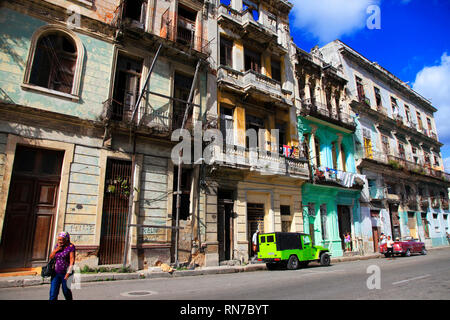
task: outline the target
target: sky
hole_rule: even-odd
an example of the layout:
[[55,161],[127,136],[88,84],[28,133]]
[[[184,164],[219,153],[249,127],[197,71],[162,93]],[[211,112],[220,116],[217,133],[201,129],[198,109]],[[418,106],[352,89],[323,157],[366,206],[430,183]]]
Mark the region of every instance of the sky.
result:
[[338,38],[370,60],[374,61],[408,84],[416,91],[429,100],[438,111],[434,114],[439,138],[444,145],[441,149],[446,173],[450,171],[450,126],[446,124],[450,117],[450,0],[289,0],[294,6],[290,14],[291,33],[297,46],[307,51],[317,45],[322,46]]

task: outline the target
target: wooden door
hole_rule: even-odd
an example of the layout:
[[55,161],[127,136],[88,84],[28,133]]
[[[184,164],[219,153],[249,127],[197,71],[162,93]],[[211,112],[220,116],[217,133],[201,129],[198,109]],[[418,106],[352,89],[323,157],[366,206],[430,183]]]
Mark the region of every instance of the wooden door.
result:
[[379,228],[377,227],[372,227],[373,243],[374,248],[374,252],[378,252],[379,250]]
[[57,200],[63,156],[63,152],[59,151],[31,148],[17,145],[7,204],[1,244],[0,249],[1,268],[24,268],[43,265],[47,260],[52,240],[52,233],[57,206]]
[[231,259],[232,245],[232,215],[233,203],[221,200],[219,200],[218,207],[218,231],[219,253],[219,261],[229,260]]
[[6,211],[6,217],[4,222],[1,249],[1,265],[2,269],[11,268],[22,268],[27,266],[29,243],[29,236],[31,228],[31,224],[33,209],[34,187],[34,181],[30,179],[14,179],[13,177],[10,188]]

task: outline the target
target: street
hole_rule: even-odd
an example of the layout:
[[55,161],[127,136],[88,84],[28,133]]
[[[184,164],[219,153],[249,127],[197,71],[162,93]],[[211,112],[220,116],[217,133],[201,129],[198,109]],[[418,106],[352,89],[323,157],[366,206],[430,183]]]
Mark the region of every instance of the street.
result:
[[[293,271],[262,271],[241,273],[183,277],[179,278],[99,282],[81,284],[81,289],[72,291],[75,300],[127,300],[131,299],[182,300],[305,300],[316,299],[370,300],[378,299],[389,300],[423,300],[434,299],[445,300],[450,299],[450,249],[439,250],[430,250],[426,256],[418,255],[407,257],[386,258],[337,263],[328,267],[320,267],[316,262],[305,268]],[[5,300],[37,300],[48,300],[49,284],[35,287],[0,289],[0,299]],[[62,292],[59,299],[63,299]]]

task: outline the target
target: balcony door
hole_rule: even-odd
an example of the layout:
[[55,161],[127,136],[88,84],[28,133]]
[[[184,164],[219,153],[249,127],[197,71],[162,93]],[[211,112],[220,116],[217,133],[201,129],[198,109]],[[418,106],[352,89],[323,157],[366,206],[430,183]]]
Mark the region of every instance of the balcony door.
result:
[[112,119],[119,121],[127,120],[130,121],[132,113],[137,101],[139,94],[142,66],[143,65],[142,60],[135,59],[119,54],[117,61],[116,75],[115,77],[112,108]]

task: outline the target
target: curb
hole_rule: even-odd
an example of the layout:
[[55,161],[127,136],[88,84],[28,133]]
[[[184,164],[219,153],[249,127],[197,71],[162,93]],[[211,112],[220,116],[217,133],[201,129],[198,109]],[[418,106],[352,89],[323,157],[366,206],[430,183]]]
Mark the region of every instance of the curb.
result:
[[[179,270],[171,274],[160,271],[154,271],[150,272],[140,271],[132,273],[112,273],[90,274],[81,274],[81,283],[95,282],[145,279],[175,278],[193,276],[203,275],[226,274],[246,272],[251,272],[267,270],[265,264],[260,263],[241,266],[206,267],[193,270]],[[46,284],[50,284],[50,278],[43,278],[39,276],[18,276],[0,279],[0,288],[28,287]],[[331,258],[331,263],[336,263],[383,258],[383,254],[373,254],[365,256],[361,256],[339,257]],[[426,250],[442,250],[449,249],[450,247],[444,247],[430,248]]]

